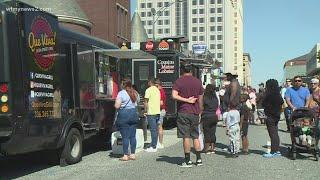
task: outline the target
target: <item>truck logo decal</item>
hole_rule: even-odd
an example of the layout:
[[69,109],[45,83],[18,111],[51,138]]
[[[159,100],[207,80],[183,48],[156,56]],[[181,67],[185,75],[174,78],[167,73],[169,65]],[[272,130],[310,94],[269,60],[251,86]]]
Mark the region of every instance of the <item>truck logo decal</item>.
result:
[[158,49],[161,50],[169,50],[169,45],[166,41],[162,40],[159,44]]
[[35,59],[35,63],[37,64],[39,68],[45,71],[46,71],[50,70],[54,63],[55,58],[56,54],[56,48],[55,50],[56,43],[57,33],[52,30],[51,26],[48,21],[44,18],[40,16],[37,16],[33,21],[31,27],[31,31],[28,36],[28,45],[33,54]]

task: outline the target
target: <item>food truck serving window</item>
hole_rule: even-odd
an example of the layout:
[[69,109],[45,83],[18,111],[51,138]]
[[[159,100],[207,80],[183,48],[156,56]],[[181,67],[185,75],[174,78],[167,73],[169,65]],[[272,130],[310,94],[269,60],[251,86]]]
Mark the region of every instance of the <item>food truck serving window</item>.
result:
[[113,58],[109,56],[96,52],[95,55],[96,83],[96,94],[108,98],[113,98],[115,91],[116,88],[114,87],[115,85],[114,81],[116,80],[114,76],[114,72],[116,72],[116,59]]

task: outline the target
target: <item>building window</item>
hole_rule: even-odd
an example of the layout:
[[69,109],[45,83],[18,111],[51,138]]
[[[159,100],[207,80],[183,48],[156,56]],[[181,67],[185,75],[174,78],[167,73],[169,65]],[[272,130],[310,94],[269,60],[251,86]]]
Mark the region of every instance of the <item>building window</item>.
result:
[[167,7],[169,7],[169,2],[164,2],[164,6]]
[[147,7],[150,8],[152,7],[152,3],[147,3]]
[[217,11],[217,13],[222,13],[222,8],[218,8]]
[[168,25],[170,24],[169,21],[170,20],[165,20],[165,23],[163,24]]
[[204,41],[204,36],[199,36],[199,41]]
[[162,34],[163,33],[163,29],[158,29],[158,34]]
[[199,32],[204,32],[204,27],[199,27]]
[[234,31],[237,32],[237,27],[236,28],[235,26]]
[[199,18],[199,23],[204,23],[204,18]]
[[152,34],[152,29],[148,29],[148,34]]
[[162,7],[162,2],[158,2],[158,6],[157,4],[158,7]]
[[237,17],[237,12],[235,12],[234,15],[234,17]]
[[237,70],[237,66],[234,66],[234,70]]
[[152,25],[152,21],[148,21],[148,25]]
[[210,8],[210,13],[215,13],[215,8]]
[[147,16],[150,17],[152,16],[151,12],[147,12]]
[[218,4],[222,4],[222,0],[218,0],[217,2]]
[[215,0],[211,0],[210,2],[211,4],[215,4]]
[[204,9],[199,9],[199,14],[204,14]]
[[197,36],[192,36],[192,41],[197,41]]
[[234,44],[237,44],[237,40],[236,41],[235,39]]
[[197,32],[197,27],[193,27],[192,30],[192,32]]
[[165,28],[165,33],[168,34],[170,33],[170,29],[168,27],[166,30]]
[[170,12],[169,14],[169,11],[165,11],[164,14],[164,16],[169,16]]
[[237,51],[237,47],[234,47],[234,51]]
[[143,8],[145,8],[145,3],[141,3],[140,7]]
[[210,49],[215,49],[215,44],[210,44]]
[[192,12],[192,14],[197,14],[197,9],[193,9]]
[[197,5],[197,0],[193,0],[192,3],[192,5]]
[[199,5],[204,5],[204,0],[199,0]]
[[234,53],[234,57],[237,58],[237,53]]
[[121,6],[117,6],[117,23],[116,28],[117,26],[117,31],[116,33],[118,37],[122,39],[126,39],[127,36],[128,38],[128,32],[126,31],[128,28],[128,11],[122,7]]
[[215,22],[215,17],[210,17],[210,22]]
[[215,35],[210,35],[210,40],[215,40]]
[[222,47],[222,44],[218,44],[217,47],[217,49],[222,49],[223,45]]
[[222,40],[222,35],[217,35],[217,40]]
[[163,25],[163,21],[162,20],[158,20],[158,25]]
[[218,53],[217,56],[217,58],[222,58],[223,57],[222,53]]
[[143,26],[145,26],[145,21],[141,21]]
[[236,21],[235,19],[234,24],[237,24],[237,20]]
[[217,31],[222,31],[222,26],[218,26],[217,29]]
[[197,18],[193,18],[192,21],[192,23],[197,23]]
[[214,32],[215,30],[215,26],[211,26],[210,28],[210,32]]
[[145,17],[145,12],[141,12],[141,17]]
[[217,22],[222,22],[222,17],[217,17]]

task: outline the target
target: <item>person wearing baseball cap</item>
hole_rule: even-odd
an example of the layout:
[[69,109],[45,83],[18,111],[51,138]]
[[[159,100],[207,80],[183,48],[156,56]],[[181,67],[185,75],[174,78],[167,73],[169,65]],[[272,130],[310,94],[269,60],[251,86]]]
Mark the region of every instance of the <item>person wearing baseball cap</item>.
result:
[[320,98],[320,94],[319,79],[315,78],[313,78],[312,80],[311,78],[310,84],[311,88],[310,86],[310,91],[312,91],[312,93],[309,99],[308,104],[308,108],[310,108],[315,112],[317,117],[319,117],[319,112]]

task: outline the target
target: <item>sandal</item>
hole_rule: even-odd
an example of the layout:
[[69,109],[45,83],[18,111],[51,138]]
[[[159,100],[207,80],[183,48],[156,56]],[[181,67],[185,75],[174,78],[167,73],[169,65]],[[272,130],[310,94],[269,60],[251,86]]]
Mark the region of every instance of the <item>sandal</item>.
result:
[[118,159],[121,161],[129,161],[129,157],[128,156],[124,156]]

